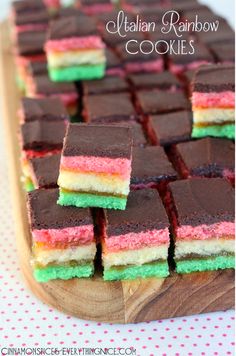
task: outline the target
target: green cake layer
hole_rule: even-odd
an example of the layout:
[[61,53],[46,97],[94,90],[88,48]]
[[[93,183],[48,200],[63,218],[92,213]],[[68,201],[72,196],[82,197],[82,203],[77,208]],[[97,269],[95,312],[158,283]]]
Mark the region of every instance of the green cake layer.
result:
[[24,183],[25,190],[28,192],[30,192],[34,190],[35,190],[35,189],[34,185],[30,179],[27,179]]
[[96,65],[86,65],[73,67],[55,68],[49,67],[49,75],[51,80],[60,82],[69,81],[85,80],[100,79],[104,77],[105,73],[105,64],[100,64]]
[[64,191],[60,190],[60,192],[58,202],[59,205],[68,206],[74,206],[83,208],[92,207],[97,207],[111,209],[125,210],[126,206],[127,198],[125,197],[120,197],[104,195],[98,195],[86,193],[79,193]]
[[217,137],[223,138],[223,137],[231,139],[234,139],[235,137],[235,125],[233,124],[227,124],[223,125],[216,125],[201,127],[193,127],[192,134],[192,138],[200,138],[208,136]]
[[88,265],[66,266],[59,265],[51,266],[47,266],[44,268],[37,268],[39,267],[34,268],[34,275],[35,279],[39,282],[47,282],[50,280],[57,279],[61,279],[66,280],[77,277],[77,278],[81,278],[90,277],[94,274],[94,268],[93,264],[86,264]]
[[19,75],[17,73],[16,77],[16,81],[18,89],[20,90],[22,94],[25,94],[26,87],[25,82],[21,79]]
[[132,280],[138,278],[143,278],[154,277],[163,278],[168,276],[169,274],[169,270],[168,263],[166,262],[156,262],[158,263],[153,263],[141,265],[134,266],[134,265],[130,266],[126,266],[117,268],[118,267],[112,267],[108,269],[104,270],[103,276],[104,280],[110,281],[113,280]]
[[215,257],[195,259],[189,260],[176,261],[176,269],[177,273],[189,273],[193,272],[210,271],[220,269],[235,268],[235,257],[233,256],[215,256]]

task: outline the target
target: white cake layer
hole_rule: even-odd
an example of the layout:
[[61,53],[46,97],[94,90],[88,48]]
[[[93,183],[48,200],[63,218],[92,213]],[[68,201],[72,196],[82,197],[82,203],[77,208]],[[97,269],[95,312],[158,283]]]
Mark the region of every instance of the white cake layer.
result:
[[47,58],[49,67],[54,68],[67,67],[79,65],[93,65],[102,64],[106,62],[105,54],[103,49],[91,49],[89,50],[78,50],[63,52],[52,52],[48,54]]
[[207,124],[205,123],[212,124],[219,124],[229,122],[234,122],[235,118],[235,109],[216,108],[213,108],[209,109],[195,109],[193,112],[193,120],[194,124]]

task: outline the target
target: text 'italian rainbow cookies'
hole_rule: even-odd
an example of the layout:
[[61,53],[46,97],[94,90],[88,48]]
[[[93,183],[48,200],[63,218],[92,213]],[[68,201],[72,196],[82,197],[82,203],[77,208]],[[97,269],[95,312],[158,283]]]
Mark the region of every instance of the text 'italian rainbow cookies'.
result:
[[54,81],[70,81],[96,79],[104,77],[106,60],[105,55],[105,46],[100,36],[97,31],[96,22],[90,17],[81,14],[73,17],[66,17],[53,21],[51,24],[47,41],[45,47],[48,62],[48,66],[50,78]]
[[131,158],[132,136],[131,128],[127,127],[111,126],[102,125],[70,124],[67,130],[62,153],[58,183],[60,190],[60,195],[58,203],[62,205],[71,205],[79,207],[101,207],[111,209],[125,209],[129,190],[131,171]]
[[234,65],[219,65],[210,65],[201,67],[197,73],[193,82],[192,104],[193,116],[193,124],[192,137],[196,138],[208,136],[234,138],[235,134],[235,85],[234,81],[235,75],[235,70]]
[[110,210],[106,212],[106,220],[102,235],[102,258],[104,270],[104,280],[115,280],[130,279],[152,277],[158,277],[162,278],[168,276],[169,270],[167,261],[169,242],[169,224],[168,219],[160,198],[156,190],[148,189],[131,192],[128,198],[127,207],[126,211],[118,211]]
[[62,279],[67,280],[75,277],[79,278],[92,276],[94,271],[94,266],[93,262],[96,254],[96,245],[94,236],[93,223],[89,209],[79,209],[72,207],[62,207],[57,205],[58,189],[43,190],[35,190],[28,195],[28,207],[32,237],[32,250],[33,254],[32,263],[35,279],[40,282],[46,282],[52,279]]
[[191,272],[233,268],[235,264],[234,259],[235,229],[234,224],[234,195],[232,187],[225,179],[219,178],[193,178],[174,182],[169,184],[174,204],[172,208],[174,231],[175,255],[176,269],[178,273],[189,273]]

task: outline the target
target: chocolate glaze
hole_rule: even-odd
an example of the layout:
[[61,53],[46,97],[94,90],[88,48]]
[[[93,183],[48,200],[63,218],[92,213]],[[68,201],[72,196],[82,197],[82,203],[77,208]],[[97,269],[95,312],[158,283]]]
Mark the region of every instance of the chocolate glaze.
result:
[[37,182],[38,188],[53,188],[57,187],[57,181],[59,173],[59,168],[61,155],[59,154],[55,154],[57,155],[52,155],[47,157],[37,158],[31,159],[30,162],[33,172]]
[[147,183],[151,182],[160,183],[158,182],[173,180],[177,178],[177,174],[173,168],[164,151],[163,147],[148,147],[144,148],[134,147],[133,149],[131,184]]
[[175,92],[177,93],[154,90],[139,91],[137,94],[138,100],[142,109],[144,114],[151,114],[164,113],[176,111],[181,110],[186,110],[190,109],[190,102],[185,96],[182,92]]
[[44,75],[48,73],[47,66],[47,62],[45,61],[30,61],[28,65],[28,68],[29,72],[32,76],[39,75]]
[[87,115],[88,121],[99,120],[106,118],[114,118],[112,119],[118,118],[120,122],[122,120],[133,119],[137,116],[134,108],[131,101],[130,95],[127,93],[121,93],[118,95],[114,94],[104,95],[106,94],[96,95],[91,95],[84,98],[84,105],[85,111]]
[[173,87],[178,88],[182,87],[180,82],[175,75],[170,72],[166,71],[165,71],[161,73],[133,74],[128,76],[131,82],[135,89],[151,89],[155,88],[164,90],[169,89]]
[[37,151],[46,150],[57,149],[61,149],[63,145],[63,139],[65,135],[66,125],[63,121],[49,122],[43,120],[39,121],[28,122],[21,125],[22,145],[24,150],[28,150],[32,149]]
[[235,41],[235,36],[234,32],[231,27],[230,27],[226,21],[220,21],[219,23],[219,27],[217,31],[210,31],[206,32],[202,31],[197,33],[197,36],[200,41],[208,45],[214,43],[224,43],[229,42],[234,43]]
[[46,9],[46,8],[43,1],[41,0],[20,0],[22,1],[17,0],[12,2],[12,9],[13,9],[15,13],[19,14],[20,13],[30,12],[41,9]]
[[234,222],[234,195],[233,190],[229,183],[225,179],[219,178],[192,178],[192,179],[176,181],[169,184],[170,188],[177,212],[178,222],[180,226],[185,225],[196,226],[204,224],[208,225],[219,222],[228,221]]
[[97,125],[77,124],[69,124],[68,127],[64,143],[63,152],[63,156],[90,156],[101,157],[120,158],[124,158],[131,159],[131,155],[132,137],[131,129],[128,127]]
[[143,189],[145,190],[131,191],[128,198],[126,210],[122,211],[114,210],[106,210],[107,226],[107,237],[110,238],[114,236],[127,234],[132,232],[136,233],[149,230],[156,229],[163,229],[169,226],[168,219],[160,198],[156,190],[148,189]]
[[46,32],[44,31],[39,31],[35,32],[21,32],[17,34],[17,50],[20,55],[29,55],[40,54],[44,52],[44,46],[46,38]]
[[48,75],[38,75],[33,78],[34,79],[34,83],[36,87],[36,92],[42,94],[46,95],[57,94],[67,93],[76,92],[76,87],[74,83],[70,82],[54,82],[49,79]]
[[67,38],[88,36],[92,35],[97,34],[96,22],[93,18],[85,15],[79,14],[81,15],[63,17],[51,22],[50,31],[49,29],[48,39],[51,40],[63,39]]
[[230,62],[234,63],[235,61],[235,47],[234,43],[215,43],[210,45],[210,48],[213,53],[215,57],[217,62]]
[[37,120],[49,120],[58,121],[65,120],[69,121],[69,117],[66,109],[63,104],[59,98],[32,98],[24,97],[21,101],[24,118],[25,122]]
[[69,207],[61,206],[57,204],[59,193],[58,189],[42,189],[38,190],[34,190],[28,194],[28,205],[30,221],[31,228],[32,230],[37,229],[59,229],[93,224],[89,209],[81,209],[74,207]]
[[214,64],[201,67],[199,69],[196,73],[193,82],[193,91],[210,93],[211,92],[235,91],[235,80],[234,82],[235,74],[235,68],[233,64]]
[[110,49],[106,48],[105,53],[106,51],[106,59],[107,63],[106,65],[107,69],[121,67],[122,65],[121,61],[114,51],[113,51]]
[[164,145],[174,144],[174,143],[186,141],[191,139],[192,123],[192,116],[191,112],[187,111],[180,111],[166,114],[150,116],[150,126],[154,134],[155,138],[156,144]]
[[[105,29],[102,35],[104,42],[111,47],[115,47],[122,59],[125,60],[126,57],[130,57],[130,55],[126,52],[125,45],[129,40],[135,40],[140,42],[144,40],[145,38],[143,33],[141,32],[126,32],[121,28],[120,33],[123,35],[121,36],[117,33],[110,33],[106,30]],[[124,35],[125,35],[125,37],[121,37]],[[136,57],[136,54],[135,56],[132,57]]]
[[15,19],[15,24],[18,26],[32,24],[48,24],[49,20],[49,15],[47,10],[45,9],[36,9],[38,10],[26,11],[28,12],[17,13]]
[[[138,33],[135,35],[142,38],[135,38],[137,42],[133,42],[128,45],[128,50],[130,51],[127,51],[126,46],[126,41],[130,40],[129,39],[127,35],[125,38],[125,42],[118,46],[117,50],[122,59],[124,63],[139,62],[139,63],[148,62],[159,59],[162,60],[163,56],[155,51],[152,51],[152,47],[150,43],[144,42],[143,41],[142,48],[143,54],[140,50],[140,43],[144,40],[143,33],[139,34]],[[130,33],[130,39],[134,40],[134,33]],[[128,52],[134,53],[136,54],[131,54]],[[145,54],[145,53],[149,53],[150,54]]]
[[200,140],[183,143],[181,143],[176,146],[177,150],[185,164],[187,168],[190,172],[190,174],[205,175],[213,174],[218,175],[222,174],[224,169],[228,169],[234,172],[234,154],[235,148],[234,144],[229,140],[225,139],[211,138],[205,138]]
[[84,81],[83,84],[83,91],[85,95],[103,94],[108,93],[116,93],[128,91],[129,87],[127,82],[123,78],[119,77],[108,76],[100,80],[96,80]]

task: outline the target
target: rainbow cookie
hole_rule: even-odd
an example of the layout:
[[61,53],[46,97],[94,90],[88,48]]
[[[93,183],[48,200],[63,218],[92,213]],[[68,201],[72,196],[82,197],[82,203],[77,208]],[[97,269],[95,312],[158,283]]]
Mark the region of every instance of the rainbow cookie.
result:
[[193,178],[186,180],[182,180],[170,183],[169,185],[172,198],[172,218],[174,233],[175,252],[174,257],[176,264],[176,271],[179,273],[188,273],[198,271],[203,271],[230,268],[234,268],[235,262],[234,248],[235,242],[234,211],[234,195],[233,190],[229,183],[224,179],[220,178]]
[[169,224],[168,219],[160,198],[156,190],[148,189],[134,191],[130,193],[127,204],[127,209],[124,211],[116,211],[112,210],[106,211],[105,224],[102,229],[101,237],[102,247],[102,258],[104,270],[104,280],[115,280],[130,279],[152,277],[158,277],[162,278],[168,276],[169,270],[167,261],[169,244]]
[[219,65],[214,65],[204,66],[199,69],[196,74],[193,83],[192,101],[193,121],[192,138],[198,138],[208,136],[234,138],[235,134],[235,85],[234,81],[235,71],[234,65],[217,64]]
[[32,190],[34,186],[31,178],[32,176],[29,160],[35,158],[49,156],[55,154],[60,153],[63,145],[63,139],[65,134],[66,128],[66,123],[63,121],[48,122],[43,120],[37,120],[35,121],[27,122],[21,125],[21,146],[22,150],[21,155],[21,160],[23,175],[23,180],[25,184],[27,190]]
[[106,60],[105,55],[105,46],[97,30],[96,22],[90,17],[81,14],[73,17],[66,17],[56,20],[51,23],[48,39],[45,46],[46,53],[48,62],[48,66],[50,78],[54,81],[73,81],[80,80],[99,79],[104,77]]
[[70,279],[75,277],[79,278],[92,276],[94,272],[94,267],[93,263],[96,252],[96,244],[94,236],[93,223],[89,210],[85,209],[78,209],[71,207],[62,207],[56,204],[58,196],[58,189],[49,189],[47,190],[35,190],[28,194],[28,208],[32,238],[32,263],[35,279],[40,282],[46,282],[52,279]]
[[131,169],[131,149],[132,143],[131,130],[129,127],[107,126],[100,126],[81,124],[70,124],[65,137],[60,167],[60,172],[58,180],[58,184],[60,188],[60,194],[58,202],[61,205],[71,205],[79,207],[100,207],[112,209],[125,209],[129,189]]

